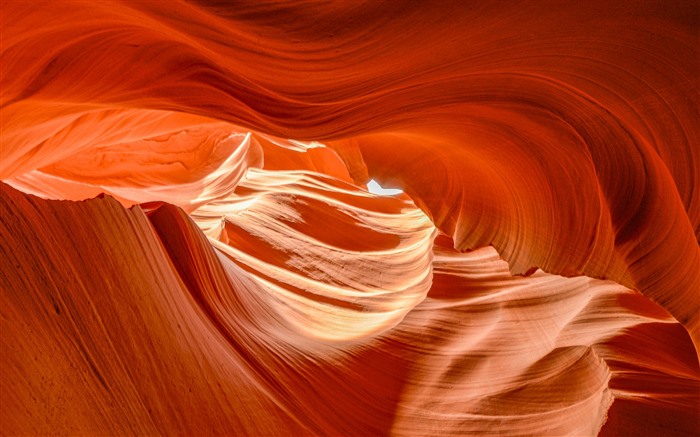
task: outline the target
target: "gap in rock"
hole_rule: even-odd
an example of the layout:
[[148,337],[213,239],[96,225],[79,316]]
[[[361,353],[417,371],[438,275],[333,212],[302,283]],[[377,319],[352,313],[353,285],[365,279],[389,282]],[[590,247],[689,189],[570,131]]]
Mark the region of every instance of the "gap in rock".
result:
[[371,193],[383,196],[390,196],[397,195],[403,193],[403,190],[394,188],[385,188],[381,186],[378,182],[372,179],[368,182],[367,187],[368,191]]

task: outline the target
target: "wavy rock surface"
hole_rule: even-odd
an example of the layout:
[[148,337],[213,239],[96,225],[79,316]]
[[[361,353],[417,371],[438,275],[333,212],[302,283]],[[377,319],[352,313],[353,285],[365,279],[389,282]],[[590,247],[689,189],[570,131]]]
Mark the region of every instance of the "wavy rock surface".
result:
[[[700,113],[700,9],[692,2],[608,2],[481,5],[383,2],[345,3],[281,2],[230,6],[213,2],[52,2],[39,5],[16,1],[2,4],[1,187],[2,434],[371,435],[700,435]],[[377,196],[364,189],[370,178],[405,191],[398,196]]]

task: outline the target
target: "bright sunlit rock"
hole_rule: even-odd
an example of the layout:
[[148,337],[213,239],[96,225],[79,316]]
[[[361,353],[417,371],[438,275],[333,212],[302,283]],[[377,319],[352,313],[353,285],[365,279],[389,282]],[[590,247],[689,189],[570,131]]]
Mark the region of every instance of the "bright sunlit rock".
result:
[[420,436],[493,435],[643,437],[700,435],[700,147],[699,2],[686,0],[618,0],[502,2],[244,0],[234,1],[55,1],[1,0],[0,23],[0,435]]

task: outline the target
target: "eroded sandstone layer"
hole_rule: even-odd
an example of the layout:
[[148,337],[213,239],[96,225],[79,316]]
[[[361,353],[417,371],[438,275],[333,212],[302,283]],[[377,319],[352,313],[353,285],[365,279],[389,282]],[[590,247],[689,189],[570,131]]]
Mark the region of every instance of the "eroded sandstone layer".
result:
[[[0,317],[0,432],[4,435],[641,435],[700,435],[700,7],[691,1],[562,2],[245,2],[172,1],[46,2],[9,1],[1,5]],[[380,196],[367,191],[371,179],[404,192]]]

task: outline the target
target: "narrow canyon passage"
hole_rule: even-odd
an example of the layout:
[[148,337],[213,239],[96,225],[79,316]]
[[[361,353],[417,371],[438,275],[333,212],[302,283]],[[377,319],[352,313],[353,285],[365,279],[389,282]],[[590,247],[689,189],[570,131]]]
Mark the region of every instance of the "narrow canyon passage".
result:
[[5,435],[351,435],[691,436],[700,434],[700,23],[700,8],[695,2],[515,2],[488,4],[459,2],[357,2],[61,1],[45,3],[8,1],[1,8],[0,171],[0,434]]

